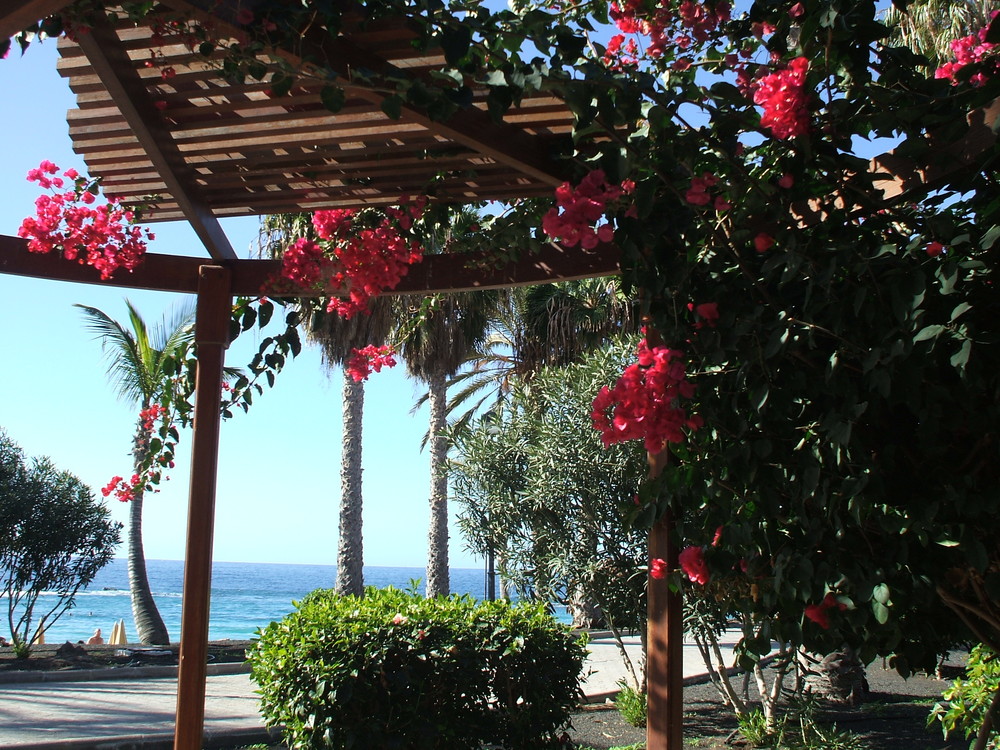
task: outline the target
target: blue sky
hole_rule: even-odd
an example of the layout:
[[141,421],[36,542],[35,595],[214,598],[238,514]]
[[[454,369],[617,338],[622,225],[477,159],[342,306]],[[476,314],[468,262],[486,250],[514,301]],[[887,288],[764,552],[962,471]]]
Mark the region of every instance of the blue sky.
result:
[[[0,316],[6,360],[0,368],[0,426],[31,455],[46,455],[90,485],[97,494],[112,476],[130,472],[129,445],[136,418],[135,409],[118,401],[108,381],[100,346],[85,329],[75,302],[95,306],[121,321],[127,319],[123,298],[130,298],[149,323],[161,319],[183,296],[21,278],[0,274]],[[317,349],[308,346],[249,411],[222,424],[214,558],[223,561],[335,564],[336,559],[341,420],[340,373],[326,374]],[[427,424],[426,408],[412,416],[409,411],[422,389],[399,368],[374,375],[368,382],[365,413],[365,564],[422,567],[426,559],[428,456],[418,448]],[[87,166],[72,151],[65,115],[75,105],[71,91],[56,71],[56,43],[51,40],[0,62],[0,87],[5,105],[0,157],[5,177],[0,186],[0,234],[15,235],[22,219],[33,212],[38,188],[24,177],[44,159],[85,172]],[[186,524],[190,434],[183,434],[176,468],[160,494],[148,496],[144,510],[144,548],[149,559],[183,559]],[[153,224],[157,236],[149,251],[209,257],[186,224]],[[223,222],[234,248],[245,257],[258,229],[255,218]],[[243,366],[257,349],[257,340],[245,333],[227,355],[227,365]],[[452,527],[451,566],[476,568],[482,563],[465,550],[463,540]],[[111,499],[113,517],[126,521],[128,507]]]

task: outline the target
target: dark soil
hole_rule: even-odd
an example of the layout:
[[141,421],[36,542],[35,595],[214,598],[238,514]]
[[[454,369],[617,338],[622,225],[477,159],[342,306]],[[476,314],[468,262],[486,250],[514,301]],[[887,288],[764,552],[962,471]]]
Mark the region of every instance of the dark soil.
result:
[[[137,644],[115,645],[89,645],[68,642],[63,644],[47,644],[35,646],[27,659],[16,659],[10,647],[0,647],[0,673],[15,671],[55,671],[165,665],[178,665],[179,643],[168,646],[144,646]],[[208,645],[208,663],[236,663],[244,661],[249,641],[215,641]]]
[[[835,724],[837,729],[850,732],[865,741],[870,750],[966,750],[970,742],[957,735],[944,741],[939,725],[927,728],[927,716],[949,681],[914,675],[905,680],[896,673],[873,663],[866,672],[870,691],[867,701],[856,707],[824,706],[815,716],[821,727]],[[731,710],[725,706],[715,688],[708,683],[686,687],[684,693],[684,747],[720,750],[750,747],[737,732],[737,724]],[[574,714],[569,735],[578,747],[605,750],[645,741],[645,730],[629,726],[611,704],[587,706]]]
[[[970,743],[959,736],[944,741],[938,726],[927,728],[926,717],[950,681],[917,675],[905,680],[895,672],[873,663],[866,672],[870,691],[867,701],[856,707],[824,706],[816,716],[819,724],[851,732],[865,741],[871,750],[965,750]],[[37,645],[28,659],[15,660],[10,648],[0,648],[0,673],[18,670],[67,670],[165,665],[177,665],[178,645],[156,647],[131,644],[123,646],[89,646],[81,644]],[[750,747],[740,738],[732,711],[725,706],[715,688],[709,683],[687,686],[684,692],[684,747],[719,750]],[[645,741],[645,729],[630,726],[610,703],[585,706],[573,714],[568,735],[576,747],[601,750],[631,745]],[[236,663],[244,661],[249,641],[217,641],[209,644],[209,663]],[[951,665],[945,673],[950,678],[958,676],[961,666]]]

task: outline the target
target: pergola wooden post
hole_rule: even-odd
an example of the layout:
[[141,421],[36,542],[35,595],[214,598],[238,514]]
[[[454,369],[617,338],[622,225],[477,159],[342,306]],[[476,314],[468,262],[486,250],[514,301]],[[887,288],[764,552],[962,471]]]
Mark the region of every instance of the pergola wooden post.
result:
[[[647,588],[647,723],[646,750],[683,750],[683,624],[682,593],[670,591],[667,579],[649,578]],[[654,525],[649,534],[649,562],[657,558],[665,560],[669,570],[676,570],[678,563],[678,552],[674,534],[674,523],[671,515],[667,514]]]
[[231,311],[231,273],[221,266],[204,265],[199,270],[195,341],[197,349],[197,367],[189,506],[183,589],[177,701],[174,743],[175,750],[200,750],[203,740],[212,564],[220,421],[220,408],[225,350],[228,346]]

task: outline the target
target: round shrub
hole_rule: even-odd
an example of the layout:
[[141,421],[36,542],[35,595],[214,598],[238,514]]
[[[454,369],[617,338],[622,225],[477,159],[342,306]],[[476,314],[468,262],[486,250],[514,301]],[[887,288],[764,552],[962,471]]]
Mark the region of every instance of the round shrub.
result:
[[544,612],[543,605],[476,604],[470,597],[427,598],[393,589],[367,588],[363,597],[341,596],[330,590],[313,591],[287,617],[264,628],[248,656],[261,699],[261,711],[268,726],[283,726],[288,746],[376,750],[434,750],[440,748],[479,748],[484,742],[497,747],[522,748],[535,741],[540,747],[566,725],[580,694],[579,678],[586,652],[585,645]]

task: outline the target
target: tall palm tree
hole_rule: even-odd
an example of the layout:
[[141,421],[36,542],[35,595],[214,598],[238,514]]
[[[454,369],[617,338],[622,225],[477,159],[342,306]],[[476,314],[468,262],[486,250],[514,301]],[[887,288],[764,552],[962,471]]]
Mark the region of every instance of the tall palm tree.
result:
[[446,464],[449,442],[446,436],[447,422],[447,379],[456,373],[474,347],[486,334],[490,317],[490,306],[496,295],[488,291],[435,295],[425,300],[416,325],[400,343],[399,351],[406,364],[409,374],[427,384],[430,413],[429,441],[430,445],[430,518],[428,542],[426,593],[430,597],[450,594],[448,538],[448,482]]
[[[423,299],[418,305],[404,297],[400,298],[400,320],[410,321],[402,332],[398,348],[410,375],[427,384],[430,415],[428,437],[430,448],[430,514],[426,576],[426,595],[430,597],[450,594],[448,521],[447,430],[447,390],[449,378],[455,375],[475,347],[483,343],[501,295],[493,290],[434,295]],[[425,253],[445,252],[454,244],[468,244],[475,239],[480,215],[467,208],[442,207],[443,213],[436,229],[429,229],[424,239]],[[429,221],[427,227],[436,226]]]
[[[328,371],[343,370],[342,413],[343,417],[338,549],[335,588],[342,595],[363,595],[364,585],[362,457],[363,434],[364,382],[354,380],[345,369],[355,349],[370,345],[382,345],[387,339],[395,321],[392,303],[389,298],[377,297],[370,301],[368,314],[345,319],[334,313],[327,313],[317,301],[301,300],[299,307],[307,338],[320,346],[324,365]],[[262,220],[260,248],[262,254],[279,258],[286,247],[300,237],[312,237],[314,232],[309,214],[266,215]]]
[[528,382],[543,366],[562,366],[580,361],[586,353],[605,344],[619,334],[638,330],[636,302],[625,297],[618,288],[616,279],[599,278],[509,289],[496,308],[496,314],[490,323],[490,332],[482,344],[468,357],[468,367],[449,381],[449,390],[455,389],[448,405],[449,415],[462,407],[466,410],[453,421],[457,429],[462,429],[476,416],[506,400],[517,380]]
[[[108,374],[121,399],[144,410],[161,401],[172,381],[163,368],[167,360],[183,351],[193,340],[193,311],[184,309],[169,321],[165,320],[150,328],[130,301],[126,300],[129,319],[128,328],[99,309],[78,304],[83,312],[87,326],[101,342],[103,351],[108,363]],[[143,489],[137,486],[130,502],[128,530],[128,573],[133,615],[140,643],[158,645],[169,645],[169,636],[152,594],[147,575],[142,536]],[[140,416],[133,438],[132,457],[137,474],[147,458],[154,428]]]

